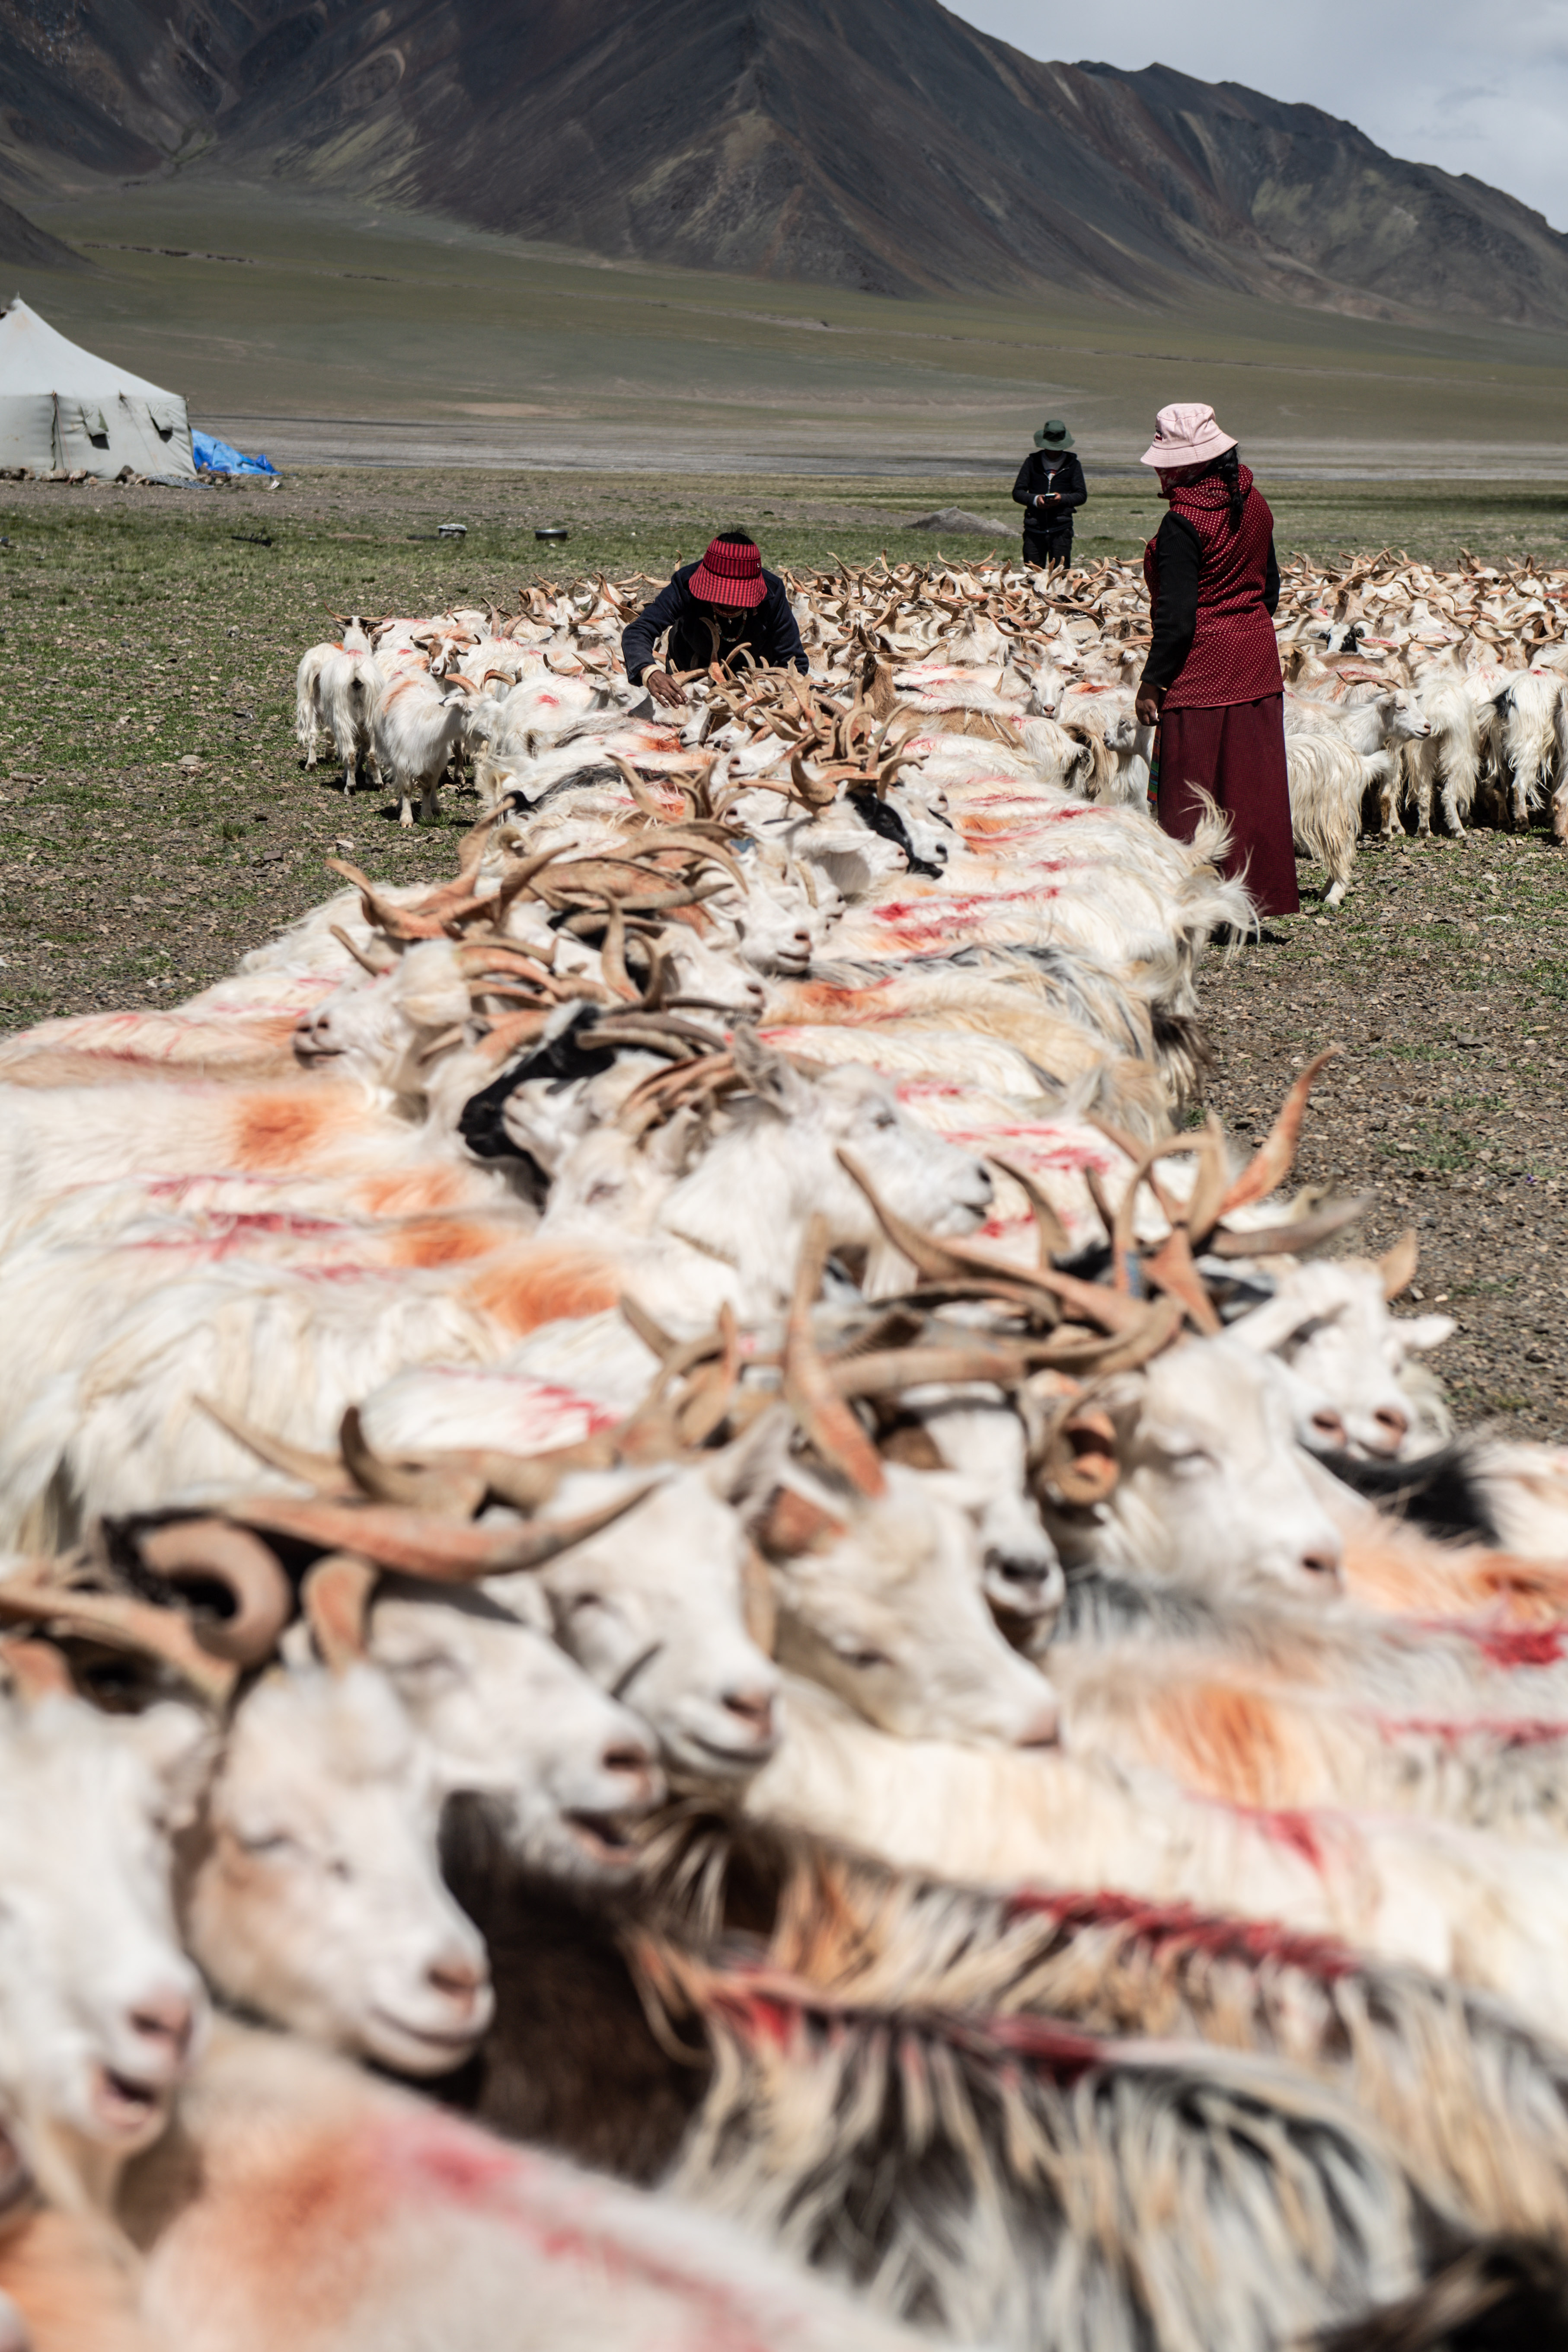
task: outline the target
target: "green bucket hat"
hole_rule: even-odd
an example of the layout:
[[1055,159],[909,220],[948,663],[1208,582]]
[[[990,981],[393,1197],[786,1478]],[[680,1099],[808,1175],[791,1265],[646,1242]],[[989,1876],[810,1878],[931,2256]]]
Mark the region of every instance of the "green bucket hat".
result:
[[1035,432],[1033,437],[1036,446],[1058,451],[1069,450],[1076,446],[1074,439],[1063,420],[1052,418],[1047,420],[1042,427]]

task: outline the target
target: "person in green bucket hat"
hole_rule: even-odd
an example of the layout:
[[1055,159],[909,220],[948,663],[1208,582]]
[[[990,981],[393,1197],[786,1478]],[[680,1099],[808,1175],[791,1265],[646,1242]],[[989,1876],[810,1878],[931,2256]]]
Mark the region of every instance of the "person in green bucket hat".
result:
[[1024,508],[1023,552],[1025,562],[1037,566],[1071,562],[1074,512],[1087,500],[1087,489],[1081,464],[1075,453],[1074,440],[1064,421],[1051,417],[1034,434],[1035,449],[1024,459],[1012,491],[1014,500]]

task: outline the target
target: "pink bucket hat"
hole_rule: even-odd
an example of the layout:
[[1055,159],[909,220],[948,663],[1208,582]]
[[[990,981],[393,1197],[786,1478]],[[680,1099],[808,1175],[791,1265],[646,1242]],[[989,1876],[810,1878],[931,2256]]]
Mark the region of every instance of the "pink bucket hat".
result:
[[753,607],[763,601],[767,594],[759,550],[752,542],[738,543],[716,537],[710,544],[688,584],[691,595],[730,609]]
[[1210,461],[1237,446],[1236,438],[1226,434],[1217,425],[1212,406],[1193,403],[1169,405],[1157,414],[1155,439],[1139,462],[1163,471]]

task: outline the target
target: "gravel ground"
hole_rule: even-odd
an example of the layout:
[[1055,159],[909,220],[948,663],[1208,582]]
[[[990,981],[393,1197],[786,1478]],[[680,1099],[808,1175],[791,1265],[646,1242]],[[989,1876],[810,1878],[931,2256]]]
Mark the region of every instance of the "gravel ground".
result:
[[1563,1015],[1568,992],[1568,856],[1538,829],[1526,837],[1476,830],[1467,840],[1362,846],[1354,891],[1332,917],[1314,911],[1323,877],[1301,864],[1302,916],[1268,924],[1264,940],[1211,961],[1201,990],[1215,1062],[1206,1096],[1238,1139],[1257,1138],[1303,1061],[1330,1043],[1343,1048],[1314,1089],[1297,1171],[1301,1181],[1381,1194],[1359,1243],[1382,1250],[1409,1225],[1419,1234],[1418,1312],[1438,1306],[1456,1318],[1458,1331],[1433,1357],[1464,1423],[1486,1421],[1521,1435],[1563,1438],[1568,1432],[1568,1332],[1564,1331],[1568,1066]]
[[[345,803],[330,764],[304,773],[292,736],[293,666],[337,610],[433,611],[446,602],[506,595],[536,568],[530,520],[563,511],[574,527],[557,570],[667,570],[673,553],[698,551],[722,502],[760,518],[775,562],[868,561],[892,520],[973,492],[950,480],[900,486],[889,518],[889,485],[749,486],[750,499],[673,477],[652,482],[328,473],[292,477],[281,490],[161,492],[5,485],[0,524],[0,1029],[98,1006],[175,1000],[209,982],[336,886],[323,861],[336,848],[391,882],[445,879],[476,804],[458,797],[436,828],[403,834],[377,793]],[[1363,847],[1354,890],[1332,918],[1310,912],[1207,966],[1202,986],[1216,1057],[1208,1097],[1238,1138],[1260,1133],[1303,1059],[1330,1042],[1345,1047],[1313,1098],[1300,1169],[1303,1180],[1381,1192],[1363,1239],[1382,1247],[1410,1223],[1421,1236],[1423,1303],[1441,1302],[1460,1328],[1436,1358],[1463,1415],[1534,1435],[1564,1435],[1568,1371],[1561,1254],[1568,1170],[1563,1134],[1568,857],[1539,829],[1525,839],[1477,830],[1468,841]],[[1490,553],[1562,535],[1512,493],[1448,490],[1443,506],[1389,489],[1375,526],[1417,552],[1439,554],[1457,538]],[[1308,545],[1347,520],[1339,489],[1300,497]],[[467,542],[436,542],[437,520],[468,515]],[[1302,867],[1303,895],[1314,908],[1322,877]]]

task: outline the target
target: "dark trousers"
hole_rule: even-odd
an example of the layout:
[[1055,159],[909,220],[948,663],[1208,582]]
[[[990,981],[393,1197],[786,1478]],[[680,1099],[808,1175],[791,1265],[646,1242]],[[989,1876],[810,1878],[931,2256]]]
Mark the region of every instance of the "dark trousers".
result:
[[1023,536],[1023,555],[1025,562],[1041,568],[1048,562],[1071,563],[1073,530],[1070,523],[1042,530],[1026,526]]
[[1209,793],[1229,820],[1232,837],[1223,867],[1228,876],[1243,878],[1262,916],[1294,914],[1299,908],[1280,694],[1244,705],[1177,709],[1163,713],[1159,732],[1158,820],[1163,829],[1178,839],[1191,840],[1205,810],[1199,793]]

